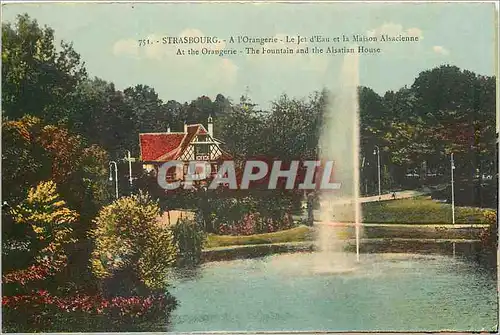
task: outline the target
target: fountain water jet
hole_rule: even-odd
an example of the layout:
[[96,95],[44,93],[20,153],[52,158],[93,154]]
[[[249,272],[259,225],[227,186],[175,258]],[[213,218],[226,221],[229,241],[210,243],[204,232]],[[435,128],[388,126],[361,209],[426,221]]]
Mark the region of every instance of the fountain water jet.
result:
[[318,250],[316,268],[320,271],[343,271],[353,266],[352,255],[344,252],[349,227],[354,223],[356,239],[356,261],[359,262],[359,243],[361,231],[361,210],[359,198],[359,115],[358,96],[359,76],[358,72],[359,64],[359,56],[355,54],[347,54],[344,58],[339,84],[332,91],[328,98],[327,108],[324,114],[323,125],[319,143],[319,151],[320,161],[334,161],[333,173],[335,181],[341,183],[341,188],[337,190],[321,190],[319,195],[320,199],[320,223],[316,224],[316,246]]

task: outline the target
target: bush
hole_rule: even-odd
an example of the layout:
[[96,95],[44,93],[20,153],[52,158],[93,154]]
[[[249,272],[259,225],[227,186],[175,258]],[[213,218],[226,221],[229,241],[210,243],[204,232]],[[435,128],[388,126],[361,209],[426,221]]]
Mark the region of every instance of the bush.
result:
[[[101,215],[96,220],[97,227],[94,231],[98,247],[94,251],[96,256],[103,257],[93,260],[101,276],[119,280],[106,283],[117,293],[123,293],[123,296],[107,297],[103,295],[81,294],[81,287],[70,288],[66,282],[57,282],[58,277],[66,266],[66,247],[72,243],[72,225],[78,218],[77,213],[68,209],[56,192],[56,185],[51,182],[45,182],[30,190],[26,200],[11,210],[13,224],[26,226],[29,238],[25,248],[30,260],[27,267],[10,270],[3,274],[2,318],[4,331],[15,332],[35,332],[147,330],[152,331],[152,325],[165,324],[165,318],[176,305],[175,299],[166,293],[153,294],[148,290],[141,291],[141,286],[148,288],[159,287],[162,282],[162,265],[175,262],[175,253],[162,253],[166,251],[176,250],[171,233],[155,224],[157,209],[144,195],[119,200],[101,211]],[[131,272],[131,266],[136,270]]]
[[170,227],[179,251],[178,265],[184,266],[187,265],[195,265],[199,263],[201,259],[202,248],[205,236],[203,231],[200,228],[195,221],[184,218],[180,218],[176,224]]
[[[50,181],[40,183],[37,187],[29,189],[27,198],[20,204],[9,210],[15,225],[24,226],[27,238],[25,242],[30,264],[23,268],[12,269],[1,276],[4,284],[15,284],[23,286],[30,283],[42,280],[59,272],[67,263],[66,246],[75,242],[72,236],[73,230],[72,226],[78,219],[78,214],[67,207],[65,202],[61,200],[56,190],[56,184]],[[11,265],[15,263],[5,257],[6,263]]]
[[225,191],[219,190],[208,190],[206,193],[202,192],[195,193],[199,198],[198,205],[201,222],[204,231],[208,233],[242,235],[271,232],[290,228],[293,224],[290,216],[297,204],[297,197],[280,191],[260,190]]
[[114,295],[120,294],[125,295],[142,295],[151,290],[162,289],[167,285],[166,280],[168,268],[176,264],[179,252],[171,230],[160,226],[158,221],[160,210],[157,202],[153,202],[148,194],[140,192],[139,194],[121,198],[101,209],[98,216],[94,221],[96,226],[91,232],[95,245],[91,260],[93,273],[104,281],[102,289],[109,294]]
[[265,233],[269,233],[292,228],[294,225],[293,221],[290,215],[288,214],[283,215],[280,219],[274,219],[271,217],[264,218],[258,211],[253,213],[245,214],[242,220],[232,224],[223,224],[219,226],[218,233],[224,235],[249,235]]
[[60,297],[54,296],[43,290],[38,290],[26,295],[19,295],[11,297],[4,297],[2,301],[3,331],[12,332],[64,332],[87,331],[118,331],[151,330],[150,323],[157,324],[164,324],[165,315],[178,305],[174,297],[168,294],[151,295],[144,297],[118,297],[107,299],[98,295],[77,295],[69,297]]
[[485,248],[491,250],[496,250],[498,239],[498,235],[497,212],[493,210],[486,210],[483,214],[484,222],[490,226],[482,231],[480,238]]

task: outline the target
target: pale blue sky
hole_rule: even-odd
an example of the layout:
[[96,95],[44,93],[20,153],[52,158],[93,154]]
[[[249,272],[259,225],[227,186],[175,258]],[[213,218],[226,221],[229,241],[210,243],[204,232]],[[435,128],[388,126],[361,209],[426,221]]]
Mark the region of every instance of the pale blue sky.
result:
[[250,4],[225,3],[213,4],[110,4],[78,3],[68,4],[46,3],[42,4],[8,4],[3,6],[3,21],[12,21],[16,15],[26,12],[41,23],[55,29],[57,40],[73,41],[75,50],[81,54],[90,75],[114,82],[118,89],[140,84],[153,86],[163,100],[189,101],[201,95],[207,95],[213,99],[218,92],[237,100],[248,85],[251,99],[264,108],[282,93],[304,98],[314,91],[336,82],[342,57],[338,55],[306,56],[297,55],[275,56],[226,56],[183,57],[175,56],[175,48],[162,45],[138,48],[137,40],[150,36],[154,39],[166,35],[214,35],[224,39],[234,35],[264,36],[300,35],[307,36],[318,34],[326,35],[384,33],[420,36],[420,43],[379,45],[383,49],[380,55],[360,55],[360,84],[372,88],[379,94],[411,84],[419,72],[444,64],[451,64],[485,75],[493,75],[495,70],[494,25],[495,8],[493,3],[472,4],[460,3],[443,4],[439,3],[414,4],[380,3]]

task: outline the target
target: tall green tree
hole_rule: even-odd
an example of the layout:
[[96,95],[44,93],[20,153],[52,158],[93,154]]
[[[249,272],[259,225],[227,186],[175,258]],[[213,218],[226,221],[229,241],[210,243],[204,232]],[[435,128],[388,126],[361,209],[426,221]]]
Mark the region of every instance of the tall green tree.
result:
[[317,92],[308,99],[293,99],[284,94],[272,104],[271,112],[266,119],[266,133],[269,133],[267,146],[271,155],[285,159],[315,159],[317,154],[317,148],[322,115],[326,106],[326,92]]
[[240,104],[232,105],[224,114],[217,118],[217,126],[218,128],[217,137],[225,142],[227,150],[237,157],[246,158],[258,155],[266,154],[265,149],[263,145],[265,137],[263,137],[265,121],[261,115],[260,111],[256,110],[244,100],[240,100]]
[[134,131],[137,139],[138,137],[138,133],[145,132],[164,132],[171,121],[171,117],[168,113],[168,109],[164,108],[162,100],[158,96],[154,89],[145,85],[136,85],[136,86],[128,88],[123,91],[125,101],[132,110],[134,123],[135,127]]
[[15,24],[7,23],[2,24],[2,107],[4,115],[10,119],[16,119],[26,114],[30,114],[50,123],[66,122],[74,106],[76,88],[86,77],[86,72],[84,64],[70,43],[62,42],[58,46],[55,40],[53,30],[48,27],[40,27],[38,23],[25,14],[18,16]]
[[70,122],[70,129],[74,132],[83,136],[91,143],[97,144],[109,152],[110,156],[115,159],[124,157],[125,151],[130,150],[137,152],[138,148],[138,135],[136,127],[139,121],[134,116],[134,110],[123,93],[115,88],[114,84],[110,83],[98,78],[86,81],[80,85],[77,90],[78,100],[76,107],[77,111],[71,115]]
[[[494,153],[494,130],[491,126],[494,120],[493,105],[493,86],[494,79],[480,76],[470,71],[462,70],[455,66],[446,65],[423,72],[417,77],[412,87],[416,100],[416,112],[426,126],[434,135],[426,139],[432,149],[421,159],[436,165],[446,166],[451,152],[454,152],[457,162],[457,173],[471,178],[476,174],[476,170],[481,170],[485,160],[493,161]],[[488,139],[487,143],[479,144],[483,139]]]

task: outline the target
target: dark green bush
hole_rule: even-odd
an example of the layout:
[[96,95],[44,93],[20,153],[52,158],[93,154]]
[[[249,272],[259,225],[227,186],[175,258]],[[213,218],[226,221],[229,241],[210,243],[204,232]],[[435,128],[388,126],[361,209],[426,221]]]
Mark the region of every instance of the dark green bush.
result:
[[173,241],[177,244],[178,252],[178,265],[185,266],[195,265],[199,263],[201,259],[202,248],[205,237],[205,235],[201,228],[196,221],[185,218],[180,218],[178,222],[170,227],[173,235]]

